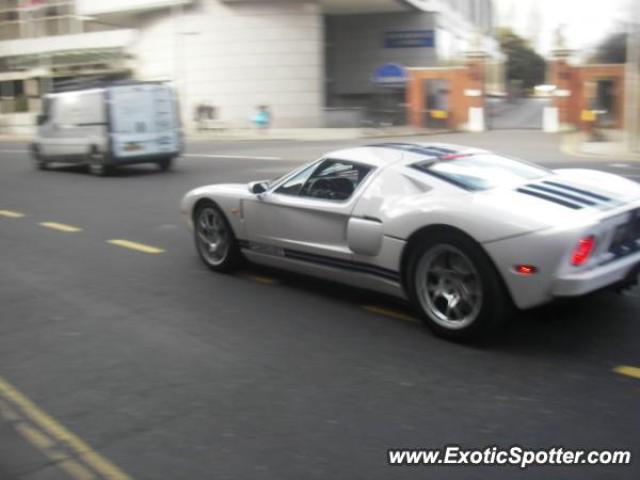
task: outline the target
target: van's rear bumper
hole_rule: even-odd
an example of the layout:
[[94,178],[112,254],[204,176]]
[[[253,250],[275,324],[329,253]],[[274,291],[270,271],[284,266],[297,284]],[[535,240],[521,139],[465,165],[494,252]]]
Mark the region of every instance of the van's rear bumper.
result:
[[151,163],[161,161],[170,158],[174,158],[180,155],[180,151],[174,151],[172,152],[166,152],[150,154],[143,154],[134,156],[120,157],[112,155],[110,159],[109,164],[116,166],[119,165],[127,165],[145,163]]

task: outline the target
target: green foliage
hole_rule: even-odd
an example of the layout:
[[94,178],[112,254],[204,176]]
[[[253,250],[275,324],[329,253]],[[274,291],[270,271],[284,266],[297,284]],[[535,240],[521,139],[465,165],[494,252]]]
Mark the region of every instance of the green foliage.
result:
[[506,71],[508,82],[514,82],[521,83],[524,88],[531,88],[536,85],[544,83],[546,66],[546,63],[543,57],[530,47],[526,40],[516,34],[509,28],[502,28],[498,30],[498,39],[501,49],[507,58],[506,63]]

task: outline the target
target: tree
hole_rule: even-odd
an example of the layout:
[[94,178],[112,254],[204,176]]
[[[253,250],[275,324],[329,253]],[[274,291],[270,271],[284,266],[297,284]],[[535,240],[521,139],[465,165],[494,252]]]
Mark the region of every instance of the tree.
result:
[[528,43],[526,40],[516,34],[509,27],[503,27],[498,30],[498,40],[501,50],[507,56],[506,65],[506,74],[509,82],[516,81],[522,84],[523,88],[532,88],[536,85],[544,83],[546,67],[546,63],[543,57],[538,54]]
[[591,63],[626,63],[626,53],[627,33],[613,33],[607,37],[597,46],[595,55],[590,59]]

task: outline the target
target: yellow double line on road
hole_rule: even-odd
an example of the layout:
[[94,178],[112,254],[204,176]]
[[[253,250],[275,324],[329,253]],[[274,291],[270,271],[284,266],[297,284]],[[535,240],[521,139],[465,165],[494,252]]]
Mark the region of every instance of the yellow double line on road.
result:
[[112,480],[130,480],[129,476],[118,467],[94,450],[86,443],[42,410],[23,394],[5,380],[0,377],[0,414],[4,419],[12,424],[17,432],[31,444],[38,449],[71,477],[75,480],[105,479]]

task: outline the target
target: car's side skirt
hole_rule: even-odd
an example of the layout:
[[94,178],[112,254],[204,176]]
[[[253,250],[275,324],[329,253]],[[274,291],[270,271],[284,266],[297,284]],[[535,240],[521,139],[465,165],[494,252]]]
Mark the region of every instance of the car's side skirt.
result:
[[269,266],[285,269],[304,274],[380,292],[404,299],[407,298],[400,283],[399,274],[390,270],[358,262],[353,262],[302,252],[283,249],[261,248],[256,248],[248,242],[239,241],[243,253],[250,261]]

